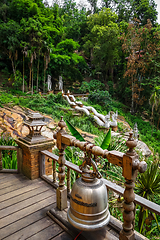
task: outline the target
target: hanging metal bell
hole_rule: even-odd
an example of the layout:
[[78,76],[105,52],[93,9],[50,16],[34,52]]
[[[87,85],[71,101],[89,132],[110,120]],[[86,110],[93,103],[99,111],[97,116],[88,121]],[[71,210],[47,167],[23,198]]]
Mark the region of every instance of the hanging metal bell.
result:
[[[108,208],[108,200],[107,191],[106,187],[101,179],[100,180],[101,176],[97,169],[95,162],[91,159],[86,159],[80,167],[82,171],[82,176],[78,179],[77,179],[72,188],[70,202],[70,207],[67,214],[68,220],[75,228],[85,231],[90,231],[97,230],[103,227],[109,223],[110,218],[110,214]],[[88,170],[88,165],[93,166],[93,171]]]

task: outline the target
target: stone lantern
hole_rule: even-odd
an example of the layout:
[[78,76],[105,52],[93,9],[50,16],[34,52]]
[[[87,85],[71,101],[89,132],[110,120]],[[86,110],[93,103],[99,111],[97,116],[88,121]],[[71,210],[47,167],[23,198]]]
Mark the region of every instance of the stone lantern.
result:
[[47,124],[43,121],[43,117],[40,113],[36,112],[33,112],[28,115],[28,120],[24,121],[24,125],[26,125],[29,129],[29,134],[25,137],[21,137],[16,140],[17,143],[22,152],[21,155],[19,165],[20,172],[21,172],[26,176],[31,179],[35,179],[41,176],[42,175],[41,170],[41,165],[45,166],[45,169],[43,174],[47,175],[51,175],[52,173],[52,161],[48,161],[46,158],[42,159],[41,155],[41,151],[47,150],[51,152],[52,152],[52,147],[54,146],[53,139],[51,139],[47,137],[41,135],[41,128]]
[[29,129],[29,133],[24,139],[23,137],[23,141],[28,143],[29,144],[33,144],[40,143],[48,141],[48,137],[47,139],[46,137],[41,135],[41,130],[43,126],[46,126],[46,124],[43,120],[44,117],[39,113],[37,112],[34,113],[34,112],[28,115],[29,120],[24,121],[24,125],[26,125]]

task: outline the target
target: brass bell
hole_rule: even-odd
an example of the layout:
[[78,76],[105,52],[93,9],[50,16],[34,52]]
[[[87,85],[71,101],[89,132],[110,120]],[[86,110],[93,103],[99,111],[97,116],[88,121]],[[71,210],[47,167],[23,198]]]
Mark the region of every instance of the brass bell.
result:
[[[100,178],[101,178],[101,174],[99,173],[95,162],[91,159],[91,155],[84,158],[84,160],[80,168],[82,171],[82,176],[78,179],[77,179],[72,188],[70,200],[70,207],[67,213],[68,221],[76,228],[85,231],[89,231],[98,230],[108,224],[110,219],[110,214],[108,208],[108,202],[107,189],[103,182]],[[93,167],[93,171],[88,169],[89,165]]]

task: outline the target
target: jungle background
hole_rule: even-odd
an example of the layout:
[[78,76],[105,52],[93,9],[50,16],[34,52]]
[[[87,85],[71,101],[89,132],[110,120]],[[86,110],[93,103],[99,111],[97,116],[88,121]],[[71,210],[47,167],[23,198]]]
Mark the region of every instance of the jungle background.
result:
[[[146,143],[152,151],[152,155],[146,160],[149,166],[147,174],[137,180],[137,193],[146,198],[160,204],[160,175],[159,165],[160,143],[160,132],[159,128],[160,120],[160,26],[157,22],[157,14],[155,0],[102,0],[100,5],[96,0],[87,0],[90,5],[87,9],[82,4],[78,4],[72,0],[68,0],[61,3],[55,0],[50,6],[47,1],[37,0],[1,0],[0,5],[0,105],[1,109],[6,104],[17,105],[25,107],[51,115],[57,122],[62,115],[76,127],[99,136],[95,144],[99,144],[104,135],[102,131],[98,129],[93,120],[92,116],[75,116],[67,110],[69,106],[60,94],[54,95],[54,91],[58,89],[58,82],[59,76],[63,76],[64,90],[73,93],[88,93],[88,104],[95,107],[97,111],[105,115],[110,111],[116,111],[125,118],[132,128],[137,121],[140,139]],[[158,224],[159,218],[143,209],[138,208],[136,218],[137,222],[136,229],[151,239],[159,239],[159,228]],[[101,164],[103,173],[118,182],[123,181],[113,167],[106,164]],[[111,139],[110,149],[116,149],[120,151],[126,151],[122,140]],[[53,93],[47,94],[47,75],[51,75]],[[121,220],[122,217],[121,211],[113,207],[111,213]],[[75,150],[69,149],[68,155],[71,159]],[[123,126],[119,123],[118,127],[120,132],[124,132]],[[7,140],[1,137],[1,145],[5,144]],[[75,165],[79,161],[74,157]],[[13,141],[9,139],[9,145]]]

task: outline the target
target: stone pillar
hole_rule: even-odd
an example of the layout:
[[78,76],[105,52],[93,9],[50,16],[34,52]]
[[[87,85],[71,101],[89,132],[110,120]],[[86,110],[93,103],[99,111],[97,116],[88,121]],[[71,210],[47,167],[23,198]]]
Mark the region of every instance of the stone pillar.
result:
[[[52,148],[54,144],[53,145],[53,140],[48,138],[45,142],[41,142],[34,144],[27,143],[25,140],[24,142],[22,137],[15,141],[22,150],[22,157],[20,160],[20,172],[32,180],[40,177],[40,151],[47,150],[51,152],[52,152]],[[45,174],[47,175],[51,175],[52,173],[52,161],[49,162],[47,157],[46,156],[45,165],[45,170],[46,170]]]

